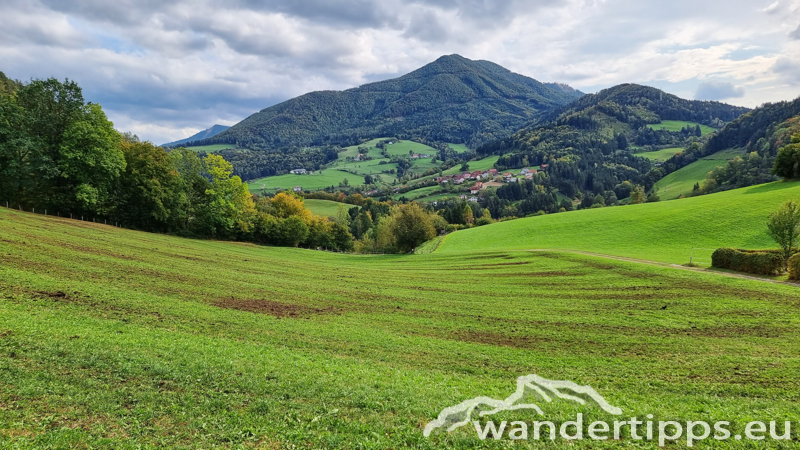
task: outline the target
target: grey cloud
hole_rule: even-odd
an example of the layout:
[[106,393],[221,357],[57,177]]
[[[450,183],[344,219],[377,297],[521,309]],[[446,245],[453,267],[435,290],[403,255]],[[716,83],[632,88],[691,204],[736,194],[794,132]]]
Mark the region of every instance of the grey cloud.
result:
[[460,19],[467,19],[476,24],[491,27],[500,26],[505,23],[520,15],[528,15],[546,7],[565,4],[564,0],[539,0],[534,2],[517,0],[494,1],[490,0],[406,0],[404,4],[429,7],[447,11],[455,12]]
[[786,57],[780,57],[777,61],[771,68],[771,71],[779,75],[781,80],[791,85],[796,85],[800,84],[800,62]]
[[415,15],[412,19],[410,24],[403,34],[404,37],[409,37],[428,42],[445,42],[448,38],[450,34],[446,27],[439,20],[435,13],[428,11]]
[[800,40],[800,24],[794,31],[789,34],[789,36],[791,39]]
[[742,98],[745,94],[745,89],[740,86],[734,86],[731,82],[710,81],[708,82],[704,82],[699,85],[695,94],[695,99],[700,100],[721,100],[733,98]]
[[353,0],[342,2],[334,2],[327,0],[302,0],[267,2],[246,0],[239,4],[247,9],[256,10],[278,12],[328,25],[345,26],[349,28],[380,28],[396,24],[395,15],[390,9],[384,7],[385,2],[366,0]]

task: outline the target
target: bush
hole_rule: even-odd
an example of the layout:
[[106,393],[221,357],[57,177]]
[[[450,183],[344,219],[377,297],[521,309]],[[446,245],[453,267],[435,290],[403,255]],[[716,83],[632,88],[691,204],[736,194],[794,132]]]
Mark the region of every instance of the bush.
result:
[[718,248],[712,255],[712,267],[727,269],[743,272],[762,275],[778,275],[782,273],[784,268],[784,260],[780,251],[772,250],[744,250],[728,248]]
[[800,253],[796,253],[795,255],[791,257],[788,261],[788,272],[790,280],[800,280]]

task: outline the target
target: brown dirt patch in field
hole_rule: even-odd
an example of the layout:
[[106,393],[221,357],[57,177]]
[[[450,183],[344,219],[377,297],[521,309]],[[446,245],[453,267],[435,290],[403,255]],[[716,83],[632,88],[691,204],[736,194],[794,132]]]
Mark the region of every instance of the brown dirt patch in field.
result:
[[68,294],[62,291],[49,292],[45,291],[37,291],[37,295],[38,294],[43,297],[56,298],[67,298]]
[[279,302],[263,299],[239,299],[232,297],[221,299],[213,304],[217,307],[270,315],[280,318],[284,317],[293,318],[301,318],[319,314],[335,314],[339,312],[333,307],[322,308],[317,308],[300,305]]
[[511,336],[503,334],[485,331],[457,331],[453,337],[459,341],[492,345],[499,346],[504,346],[518,348],[530,348],[547,341],[549,339],[529,336]]

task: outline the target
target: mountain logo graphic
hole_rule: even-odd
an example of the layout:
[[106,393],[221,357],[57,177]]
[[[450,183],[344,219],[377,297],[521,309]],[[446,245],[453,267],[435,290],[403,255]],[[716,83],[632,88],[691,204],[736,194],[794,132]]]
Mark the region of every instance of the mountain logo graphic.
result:
[[537,404],[529,403],[519,403],[526,395],[526,391],[530,391],[547,402],[552,402],[553,397],[574,401],[580,404],[586,404],[585,398],[590,399],[608,413],[615,415],[621,415],[623,410],[610,404],[590,386],[582,386],[570,381],[545,379],[535,374],[517,377],[517,390],[503,401],[483,396],[467,400],[457,405],[446,408],[440,412],[437,418],[427,424],[423,432],[425,437],[429,437],[433,430],[443,427],[449,432],[469,423],[476,409],[480,408],[478,415],[482,417],[505,411],[528,409],[534,409],[539,415],[544,415],[543,411]]

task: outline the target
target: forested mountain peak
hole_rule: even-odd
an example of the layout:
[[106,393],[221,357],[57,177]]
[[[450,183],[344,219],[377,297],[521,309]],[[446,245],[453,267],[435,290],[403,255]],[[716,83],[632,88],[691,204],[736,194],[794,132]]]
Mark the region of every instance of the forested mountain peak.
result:
[[528,124],[543,112],[566,104],[583,94],[567,86],[553,83],[547,84],[513,72],[489,61],[475,61],[456,55],[448,55],[400,77],[368,84],[343,91],[317,91],[300,96],[262,110],[215,137],[204,140],[200,144],[229,143],[253,150],[273,150],[294,146],[340,145],[356,143],[366,138],[385,136],[413,137],[450,142],[465,143],[473,147],[485,142],[506,137]]
[[729,105],[715,101],[686,100],[653,87],[627,83],[602,90],[595,94],[588,94],[562,108],[553,110],[540,118],[539,124],[581,112],[595,106],[615,104],[621,107],[633,108],[639,112],[642,119],[649,123],[658,123],[664,120],[677,120],[690,121],[718,127],[735,119],[750,110],[748,108]]

